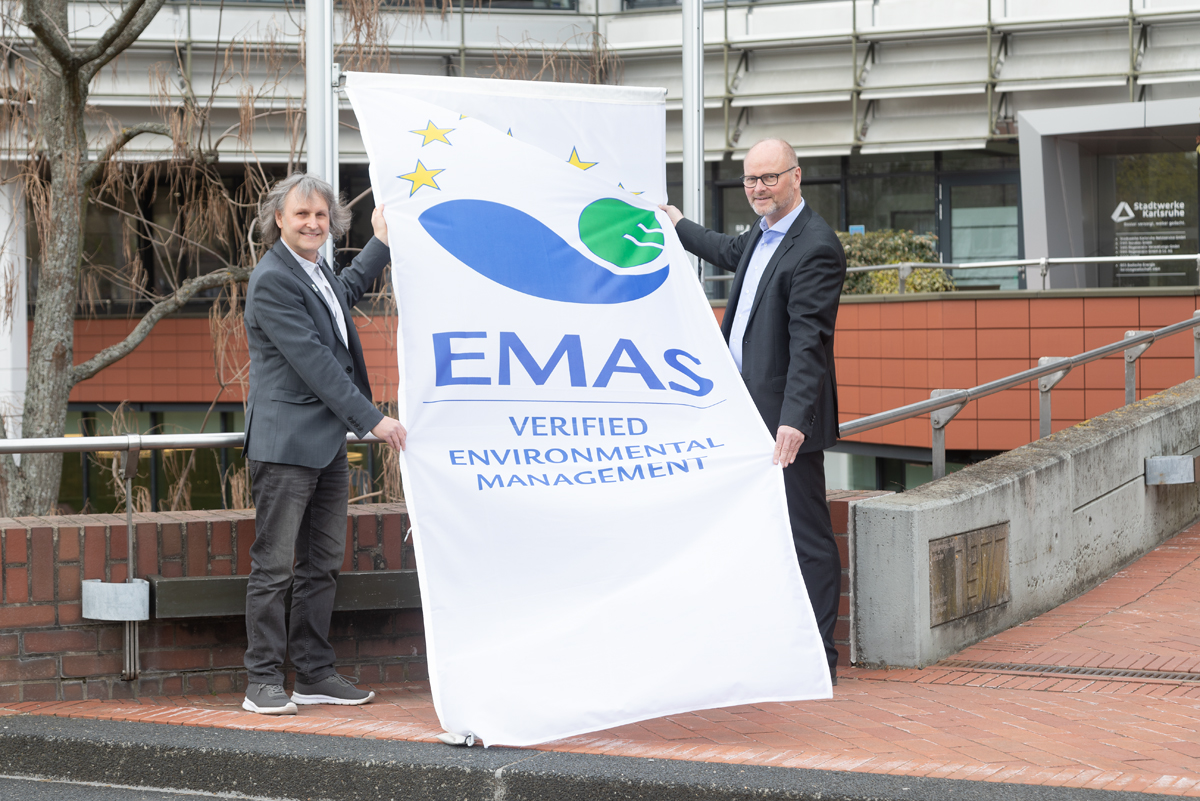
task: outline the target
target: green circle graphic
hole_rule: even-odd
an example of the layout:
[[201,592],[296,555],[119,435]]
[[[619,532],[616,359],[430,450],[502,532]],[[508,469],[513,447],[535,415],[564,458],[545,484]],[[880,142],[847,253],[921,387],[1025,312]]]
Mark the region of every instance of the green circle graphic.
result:
[[618,199],[606,198],[594,202],[585,207],[579,218],[579,232],[582,241],[593,254],[621,268],[630,268],[651,262],[662,254],[665,242],[661,228],[654,214],[650,211],[636,207]]

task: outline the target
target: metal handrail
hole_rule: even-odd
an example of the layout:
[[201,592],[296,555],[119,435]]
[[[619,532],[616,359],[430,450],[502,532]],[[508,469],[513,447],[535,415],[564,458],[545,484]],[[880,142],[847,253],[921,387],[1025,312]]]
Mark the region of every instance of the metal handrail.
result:
[[[1061,257],[1045,257],[1033,259],[1002,260],[964,263],[926,262],[903,262],[891,264],[847,267],[847,275],[892,270],[899,270],[899,294],[905,294],[907,280],[915,269],[966,270],[996,268],[1016,268],[1022,272],[1029,267],[1038,267],[1044,283],[1049,267],[1060,265],[1095,264],[1111,264],[1148,261],[1179,262],[1194,262],[1200,274],[1200,254],[1164,254],[1160,255],[1125,256]],[[704,281],[731,281],[734,277],[730,275],[704,276]]]
[[1041,357],[1038,366],[969,389],[933,390],[930,399],[839,424],[839,435],[845,437],[930,413],[933,430],[933,471],[935,479],[945,476],[945,450],[944,427],[970,402],[1033,381],[1039,381],[1039,431],[1041,436],[1050,435],[1050,391],[1065,375],[1076,367],[1122,352],[1125,357],[1125,389],[1126,405],[1136,400],[1134,363],[1156,340],[1188,330],[1194,331],[1194,376],[1200,376],[1200,317],[1197,310],[1192,318],[1149,332],[1129,331],[1122,340],[1069,357]]
[[926,262],[905,262],[892,264],[851,267],[847,269],[848,273],[870,272],[908,267],[914,269],[938,268],[943,269],[966,269],[1038,266],[1043,267],[1067,264],[1109,264],[1136,261],[1192,261],[1200,265],[1200,254],[1151,254],[1136,256],[1051,257],[1044,258],[960,263]]
[[[126,529],[128,541],[126,583],[136,582],[135,543],[135,530],[133,522],[132,483],[135,475],[141,450],[241,447],[244,443],[244,432],[171,435],[129,434],[92,437],[64,437],[0,439],[0,454],[21,454],[65,452],[120,452],[122,456],[122,477],[125,483],[126,511]],[[126,621],[123,626],[123,679],[129,681],[137,679],[140,673],[139,654],[139,637],[137,621]],[[382,442],[371,433],[362,439],[349,432],[346,437],[347,444],[366,444]]]
[[[0,439],[0,454],[54,453],[111,451],[122,452],[148,450],[241,447],[244,442],[244,432],[179,434],[163,435],[132,434],[86,437]],[[360,438],[349,432],[346,437],[347,444],[375,444],[383,442],[372,434]]]

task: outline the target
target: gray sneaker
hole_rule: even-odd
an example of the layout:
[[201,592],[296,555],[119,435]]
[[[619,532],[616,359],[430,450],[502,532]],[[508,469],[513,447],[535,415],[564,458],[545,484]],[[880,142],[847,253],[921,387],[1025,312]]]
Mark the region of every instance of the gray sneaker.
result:
[[269,715],[297,715],[297,706],[289,700],[286,693],[281,685],[271,685],[255,683],[250,683],[247,688],[246,696],[242,705],[243,709],[250,712]]
[[335,673],[315,684],[306,684],[297,680],[291,699],[295,704],[310,705],[314,704],[359,705],[367,703],[375,697],[373,692],[360,690],[354,686],[356,681]]

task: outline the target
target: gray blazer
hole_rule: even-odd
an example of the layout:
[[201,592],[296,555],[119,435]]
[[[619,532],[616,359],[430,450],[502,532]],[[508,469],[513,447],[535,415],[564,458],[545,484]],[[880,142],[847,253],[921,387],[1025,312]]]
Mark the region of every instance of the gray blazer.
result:
[[[799,429],[806,437],[801,454],[832,447],[838,436],[838,403],[833,351],[836,317],[847,264],[841,242],[821,217],[807,204],[780,242],[763,273],[755,295],[743,343],[742,376],[761,415],[773,436],[781,423]],[[728,341],[751,255],[762,232],[757,223],[737,238],[712,231],[684,219],[675,227],[684,248],[720,268],[735,272],[722,326],[723,337]]]
[[389,248],[374,237],[339,277],[322,267],[340,303],[347,324],[348,348],[340,341],[330,309],[304,270],[280,240],[263,257],[251,273],[244,317],[250,355],[249,393],[246,413],[244,455],[252,460],[324,468],[335,458],[349,430],[361,438],[371,431],[385,416],[373,405],[360,341],[349,310],[357,303],[389,261]]

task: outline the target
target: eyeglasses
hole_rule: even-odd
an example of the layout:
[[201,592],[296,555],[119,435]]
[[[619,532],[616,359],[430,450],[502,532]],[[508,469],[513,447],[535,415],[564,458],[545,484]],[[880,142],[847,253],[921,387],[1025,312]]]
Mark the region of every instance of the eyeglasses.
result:
[[749,189],[754,188],[759,180],[767,187],[777,186],[780,176],[793,169],[797,169],[797,167],[793,167],[778,173],[771,173],[758,176],[744,175],[740,177],[744,186]]

